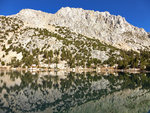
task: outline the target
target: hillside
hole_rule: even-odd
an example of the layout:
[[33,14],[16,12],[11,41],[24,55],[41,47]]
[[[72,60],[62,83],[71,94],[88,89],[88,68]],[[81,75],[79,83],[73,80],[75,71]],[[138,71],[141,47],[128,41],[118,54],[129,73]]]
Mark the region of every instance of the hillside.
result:
[[[50,14],[39,11],[29,9],[25,9],[19,12],[18,14],[10,16],[0,16],[0,66],[23,67],[29,67],[33,64],[39,65],[40,67],[61,68],[69,67],[73,68],[77,66],[86,67],[92,67],[94,68],[101,65],[108,64],[112,66],[119,63],[119,68],[139,67],[143,69],[149,66],[150,57],[149,50],[150,43],[149,42],[149,34],[142,29],[133,26],[126,22],[125,19],[119,16],[110,15],[108,12],[99,12],[89,11],[81,9],[69,8],[62,8],[55,14]],[[82,18],[86,15],[85,19]],[[95,23],[95,19],[98,21]],[[113,25],[109,24],[113,22]]]

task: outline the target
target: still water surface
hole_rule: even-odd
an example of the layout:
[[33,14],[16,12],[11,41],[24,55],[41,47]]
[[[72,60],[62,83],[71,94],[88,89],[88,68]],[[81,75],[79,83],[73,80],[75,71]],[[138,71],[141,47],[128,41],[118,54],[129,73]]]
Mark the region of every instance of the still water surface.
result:
[[150,74],[143,74],[145,73],[137,74],[120,73],[110,74],[106,74],[106,75],[98,73],[83,73],[79,74],[75,73],[66,73],[62,72],[54,73],[42,72],[37,74],[33,74],[28,72],[12,72],[0,71],[0,113],[149,113],[150,107]]

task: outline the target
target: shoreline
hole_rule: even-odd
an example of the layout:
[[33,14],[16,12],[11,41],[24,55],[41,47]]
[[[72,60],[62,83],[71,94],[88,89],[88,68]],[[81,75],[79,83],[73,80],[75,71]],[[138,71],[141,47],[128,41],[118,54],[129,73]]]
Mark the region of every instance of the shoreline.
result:
[[15,71],[22,71],[37,72],[45,72],[52,71],[56,72],[60,71],[71,72],[81,73],[82,72],[96,72],[100,73],[98,72],[103,73],[109,72],[111,73],[118,72],[133,73],[150,73],[150,71],[142,70],[138,68],[123,69],[111,68],[107,68],[103,67],[94,69],[92,68],[69,68],[63,69],[49,68],[51,69],[45,68],[24,68],[18,67],[20,68],[15,68],[4,66],[5,67],[0,67],[0,70]]

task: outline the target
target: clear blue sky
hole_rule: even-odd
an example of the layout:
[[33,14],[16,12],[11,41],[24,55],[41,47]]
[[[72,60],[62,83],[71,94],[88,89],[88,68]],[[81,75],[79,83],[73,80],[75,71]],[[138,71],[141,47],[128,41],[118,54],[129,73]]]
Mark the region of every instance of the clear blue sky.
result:
[[126,18],[127,21],[133,25],[138,27],[143,28],[148,32],[150,32],[150,0],[0,0],[0,15],[10,15],[18,13],[21,9],[28,8],[32,9],[39,10],[50,13],[54,13],[62,7],[67,7],[67,6],[71,7],[80,8],[91,10],[100,11],[109,11],[111,14],[116,15],[120,15]]

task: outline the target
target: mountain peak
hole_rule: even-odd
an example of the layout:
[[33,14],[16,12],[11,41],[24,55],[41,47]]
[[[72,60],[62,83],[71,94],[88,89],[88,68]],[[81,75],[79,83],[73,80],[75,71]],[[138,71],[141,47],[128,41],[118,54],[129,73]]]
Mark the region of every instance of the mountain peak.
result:
[[37,12],[39,12],[39,11],[32,9],[23,9],[17,14],[20,15],[24,15],[22,14],[26,15]]
[[67,7],[63,7],[59,10],[58,11],[58,12],[65,11],[78,10],[84,10],[81,8],[77,8]]
[[46,24],[47,24],[50,14],[45,12],[39,11],[41,10],[27,9],[22,9],[19,13],[15,15],[17,17],[23,21],[24,21],[25,25],[33,27],[40,27],[38,28],[42,27],[42,29],[45,25]]
[[40,14],[49,14],[40,10],[28,9],[22,9],[17,15],[23,16],[21,15],[29,16],[27,15],[34,16]]
[[75,8],[67,7],[62,7],[60,10],[59,9],[57,13],[61,14],[59,13],[63,14],[70,13],[76,13],[74,14],[79,13],[93,13],[100,14],[104,16],[110,16],[111,15],[108,11],[102,12],[91,10],[85,10],[81,8]]
[[[92,38],[93,37],[100,40],[101,41],[112,45],[116,47],[126,49],[128,50],[132,48],[132,49],[136,50],[143,47],[136,42],[138,42],[143,42],[143,38],[144,39],[148,40],[148,33],[143,29],[138,28],[128,23],[125,19],[125,18],[119,15],[118,16],[112,15],[107,11],[103,12],[96,11],[92,10],[85,10],[81,8],[80,8],[63,7],[54,14],[46,13],[38,10],[28,9],[24,9],[19,12],[16,16],[20,19],[24,21],[25,25],[32,27],[45,28],[47,29],[52,25],[67,27],[72,31],[78,33],[79,33]],[[138,48],[133,47],[133,44],[126,43],[130,41],[127,40],[133,40],[131,41],[137,43],[134,45]],[[148,45],[146,40],[144,45]]]
[[[149,50],[150,48],[150,35],[142,29],[135,27],[127,22],[123,17],[119,16],[112,15],[108,12],[102,12],[96,11],[84,10],[80,8],[70,8],[68,7],[60,9],[56,14],[50,14],[30,9],[23,9],[17,14],[10,17],[0,17],[0,34],[1,39],[0,44],[1,45],[0,52],[0,58],[1,60],[0,65],[10,65],[15,66],[19,64],[21,66],[30,66],[33,64],[39,64],[42,68],[45,64],[48,68],[49,62],[54,63],[53,68],[57,66],[57,60],[59,65],[62,62],[67,62],[68,66],[72,68],[76,66],[83,66],[87,63],[90,68],[92,66],[89,64],[95,64],[95,67],[100,64],[104,62],[110,62],[110,65],[115,64],[121,61],[129,61],[126,66],[131,65],[130,61],[123,53],[124,53],[128,56],[132,55],[132,58],[141,54],[127,53],[122,50],[130,50],[139,51],[144,49]],[[147,57],[142,58],[147,60]],[[141,62],[138,56],[139,61],[137,62]],[[63,63],[64,67],[66,63]],[[16,64],[13,62],[16,61]],[[95,63],[99,62],[99,64]]]

